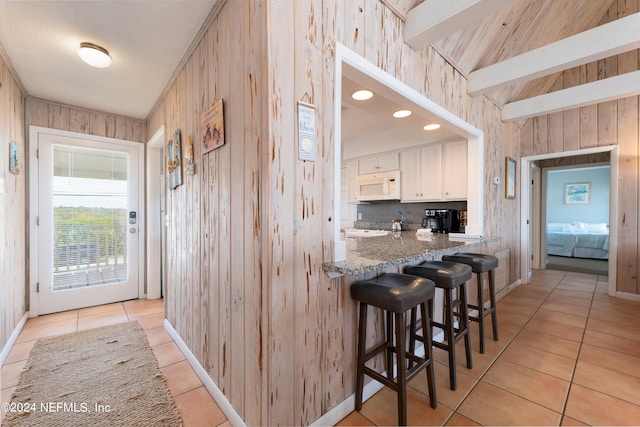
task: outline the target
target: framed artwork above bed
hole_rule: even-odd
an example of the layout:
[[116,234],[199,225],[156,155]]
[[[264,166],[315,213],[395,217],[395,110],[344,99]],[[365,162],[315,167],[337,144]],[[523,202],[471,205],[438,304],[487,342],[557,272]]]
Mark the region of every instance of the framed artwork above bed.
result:
[[585,204],[589,203],[590,195],[590,182],[582,182],[580,183],[569,183],[565,184],[564,198],[565,204]]

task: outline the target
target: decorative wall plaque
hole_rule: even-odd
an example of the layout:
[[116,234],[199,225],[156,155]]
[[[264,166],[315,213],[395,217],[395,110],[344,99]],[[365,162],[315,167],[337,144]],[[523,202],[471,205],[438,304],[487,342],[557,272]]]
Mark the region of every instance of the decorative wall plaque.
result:
[[202,153],[203,155],[225,144],[224,133],[223,99],[220,99],[208,110],[201,116],[201,135]]

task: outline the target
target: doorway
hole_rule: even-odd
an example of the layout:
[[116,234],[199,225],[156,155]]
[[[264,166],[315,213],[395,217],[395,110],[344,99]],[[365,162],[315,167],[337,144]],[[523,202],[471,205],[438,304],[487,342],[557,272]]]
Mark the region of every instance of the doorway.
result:
[[544,268],[554,270],[577,272],[600,275],[608,275],[609,224],[610,198],[610,178],[609,153],[602,153],[603,163],[584,163],[585,159],[578,157],[567,159],[576,164],[559,166],[557,162],[540,162],[542,169],[542,193],[541,224],[542,232],[539,236],[543,243],[540,256],[545,262]]
[[30,315],[33,316],[139,298],[142,279],[143,207],[139,204],[143,175],[142,145],[138,143],[42,128],[32,127],[30,133],[30,215],[32,219],[30,258]]
[[164,170],[164,159],[165,127],[163,124],[147,143],[147,176],[146,193],[147,213],[146,270],[146,291],[147,299],[156,299],[163,297],[164,283],[164,253],[165,243],[164,210],[165,179]]
[[[537,257],[539,263],[532,266],[531,262],[535,249],[542,253],[546,247],[544,239],[546,227],[541,226],[547,221],[540,213],[541,209],[531,209],[534,202],[534,188],[531,184],[533,173],[532,165],[537,164],[542,161],[549,160],[559,161],[559,159],[586,155],[593,155],[608,154],[609,176],[609,200],[608,213],[610,218],[608,236],[608,294],[614,297],[616,293],[617,227],[616,223],[618,193],[617,184],[617,166],[618,146],[613,145],[565,152],[553,153],[523,157],[521,161],[521,194],[522,212],[528,214],[523,214],[521,218],[521,277],[522,283],[528,283],[532,267],[544,268],[544,260],[543,256]],[[540,246],[535,246],[535,238],[533,238],[532,228],[536,223],[541,228],[537,238],[541,240]]]

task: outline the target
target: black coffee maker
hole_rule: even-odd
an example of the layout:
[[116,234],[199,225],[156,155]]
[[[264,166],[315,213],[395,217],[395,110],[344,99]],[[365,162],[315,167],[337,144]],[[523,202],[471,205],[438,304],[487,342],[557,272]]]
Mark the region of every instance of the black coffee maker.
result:
[[460,223],[459,212],[454,209],[439,209],[433,210],[427,209],[425,212],[425,216],[422,222],[422,227],[431,228],[433,233],[442,233],[459,232],[460,228]]
[[439,226],[438,221],[436,215],[436,210],[425,209],[425,216],[422,220],[422,222],[421,226],[424,228],[429,228],[434,232],[436,231],[433,231],[439,228]]

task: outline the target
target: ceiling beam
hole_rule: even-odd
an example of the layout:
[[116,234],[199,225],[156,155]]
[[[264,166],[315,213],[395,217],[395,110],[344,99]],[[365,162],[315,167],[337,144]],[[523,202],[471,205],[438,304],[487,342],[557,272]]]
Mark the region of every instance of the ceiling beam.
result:
[[640,13],[636,13],[617,20],[511,58],[481,69],[471,72],[468,81],[468,94],[474,96],[507,86],[513,85],[544,76],[567,69],[640,48]]
[[640,95],[640,70],[561,90],[515,102],[505,104],[502,110],[502,121],[510,121],[543,115],[595,104],[621,98]]
[[433,43],[444,38],[448,35],[453,33],[481,20],[486,17],[496,13],[513,4],[516,0],[425,0],[424,2],[407,12],[407,18],[405,28],[405,42],[415,50],[420,50]]

